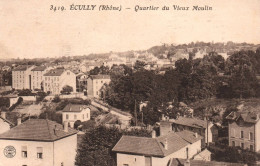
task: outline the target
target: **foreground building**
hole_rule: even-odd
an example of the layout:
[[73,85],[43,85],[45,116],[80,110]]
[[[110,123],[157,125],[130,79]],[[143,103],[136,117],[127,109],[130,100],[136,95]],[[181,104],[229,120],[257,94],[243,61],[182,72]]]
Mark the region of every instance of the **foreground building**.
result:
[[117,153],[117,166],[165,166],[170,163],[172,158],[181,158],[186,159],[186,158],[190,159],[201,151],[201,141],[202,137],[195,133],[188,131],[183,131],[179,132],[171,132],[166,135],[157,137],[149,138],[144,137],[128,136],[122,136],[118,142],[112,150]]
[[252,151],[260,153],[260,114],[259,110],[256,110],[247,108],[236,112],[232,112],[225,118],[228,120],[229,136],[229,146],[238,146],[242,148],[243,149],[248,149]]
[[74,123],[77,121],[84,122],[90,120],[90,108],[85,105],[73,104],[69,104],[63,109],[62,114],[62,121],[63,123],[67,121],[71,127],[74,127]]
[[44,74],[44,92],[49,92],[52,94],[56,95],[60,94],[60,90],[61,91],[63,87],[67,85],[72,87],[73,88],[73,92],[76,92],[76,75],[72,72],[63,68],[56,68],[58,69],[53,69]]
[[109,75],[90,75],[87,80],[87,93],[88,97],[100,98],[101,92],[102,91],[100,91],[104,84],[109,84],[111,80]]
[[76,154],[77,142],[77,131],[74,130],[68,127],[68,123],[65,123],[64,127],[57,123],[49,120],[41,119],[32,119],[26,121],[23,123],[0,135],[0,151],[3,153],[0,153],[0,166],[60,166],[73,166]]

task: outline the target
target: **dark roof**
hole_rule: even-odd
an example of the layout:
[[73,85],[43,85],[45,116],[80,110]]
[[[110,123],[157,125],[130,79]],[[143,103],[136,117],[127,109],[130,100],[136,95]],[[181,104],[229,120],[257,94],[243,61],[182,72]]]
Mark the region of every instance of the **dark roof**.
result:
[[191,118],[179,116],[178,119],[176,119],[170,122],[177,124],[191,127],[200,128],[207,128],[207,122],[206,120],[202,120],[195,118]]
[[89,78],[94,79],[110,79],[110,76],[108,75],[104,75],[98,74],[100,75],[90,75]]
[[236,112],[234,111],[230,113],[226,118],[226,119],[231,120],[237,121],[238,119],[242,118],[243,120],[244,121],[250,123],[256,123],[259,119],[259,115],[257,113],[253,112]]
[[[221,162],[214,161],[210,161],[194,160],[189,160],[190,164],[190,166],[244,166],[247,164],[237,163]],[[184,159],[173,158],[171,161],[171,165],[169,166],[184,166],[184,163],[188,160]]]
[[[195,133],[188,131],[182,131],[180,132],[175,132],[177,133],[171,132],[166,135],[154,138],[141,137],[131,136],[122,136],[120,140],[118,142],[113,149],[113,151],[117,152],[134,154],[145,155],[163,157],[167,156],[181,149],[186,146],[202,139],[198,134],[196,139]],[[168,149],[165,148],[166,144],[166,140],[167,142]]]
[[33,66],[31,65],[21,65],[12,70],[15,71],[25,71],[29,68]]
[[43,75],[45,76],[58,76],[62,75],[65,70],[66,69],[57,68],[59,69],[53,69],[48,72]]
[[85,105],[75,104],[70,104],[66,105],[66,106],[63,110],[63,112],[80,112],[84,109],[89,108]]
[[44,119],[30,119],[4,133],[0,134],[0,139],[17,140],[41,141],[53,141],[72,135],[76,134],[78,132],[75,130],[70,128],[69,127],[68,132],[63,131],[63,127],[62,125],[52,121]]
[[44,66],[38,66],[34,68],[30,71],[43,71],[48,67]]

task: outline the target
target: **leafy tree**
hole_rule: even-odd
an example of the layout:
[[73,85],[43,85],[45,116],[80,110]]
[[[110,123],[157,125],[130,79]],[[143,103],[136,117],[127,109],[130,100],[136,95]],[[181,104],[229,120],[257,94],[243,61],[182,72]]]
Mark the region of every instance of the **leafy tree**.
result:
[[19,91],[18,96],[29,96],[36,95],[30,91],[32,90],[26,89]]
[[52,102],[53,102],[57,103],[61,101],[60,97],[57,95],[53,98]]
[[72,91],[73,93],[73,87],[69,86],[70,85],[66,85],[62,88],[61,93],[62,94],[67,94],[67,95],[71,93]]

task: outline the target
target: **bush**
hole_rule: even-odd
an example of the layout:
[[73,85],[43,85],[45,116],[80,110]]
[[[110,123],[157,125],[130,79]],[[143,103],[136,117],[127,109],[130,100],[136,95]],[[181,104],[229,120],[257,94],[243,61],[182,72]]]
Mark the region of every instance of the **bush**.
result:
[[66,95],[70,94],[73,90],[73,87],[72,87],[68,85],[66,85],[66,87],[65,85],[61,91],[61,94],[66,94]]
[[43,99],[48,95],[44,92],[37,92],[36,102],[40,102],[44,100]]
[[18,96],[34,96],[35,94],[30,91],[32,90],[26,89],[19,91]]
[[67,106],[65,105],[69,104],[68,100],[63,100],[65,101],[60,102],[58,106],[56,107],[56,111],[61,110],[62,110]]
[[53,102],[57,103],[61,101],[60,97],[56,95],[52,101]]
[[10,102],[9,98],[1,97],[0,98],[0,107],[10,107]]
[[10,107],[9,109],[10,111],[14,110],[17,106],[23,102],[23,98],[19,97],[17,102]]

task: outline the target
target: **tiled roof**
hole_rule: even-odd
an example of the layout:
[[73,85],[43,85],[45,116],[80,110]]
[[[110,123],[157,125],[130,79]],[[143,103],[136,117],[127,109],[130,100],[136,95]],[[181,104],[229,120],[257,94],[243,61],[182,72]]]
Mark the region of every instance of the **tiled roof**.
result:
[[43,71],[48,67],[44,66],[38,66],[34,68],[30,71]]
[[21,65],[12,70],[15,71],[25,71],[29,68],[33,66],[31,65]]
[[63,127],[62,125],[52,121],[44,119],[30,119],[4,133],[0,134],[0,139],[17,140],[21,140],[40,141],[53,141],[72,135],[76,134],[78,132],[75,130],[70,128],[69,127],[68,132],[63,131]]
[[182,125],[187,126],[199,128],[207,128],[207,122],[206,120],[202,120],[195,118],[191,118],[179,116],[178,119],[176,119],[172,121],[173,123]]
[[66,69],[53,69],[48,72],[43,75],[45,76],[58,76],[62,75],[65,70]]
[[[154,138],[139,137],[131,136],[122,136],[122,137],[118,142],[113,149],[113,151],[124,153],[129,153],[133,154],[146,155],[157,156],[162,157],[167,156],[177,151],[194,142],[201,140],[202,139],[199,135],[196,139],[195,133],[188,131],[183,131],[176,133],[172,132],[166,135]],[[166,147],[166,140],[167,142],[167,150]],[[187,137],[192,137],[188,139],[187,138]],[[182,137],[186,134],[184,138]]]
[[249,123],[256,123],[259,119],[259,115],[257,113],[253,112],[236,112],[234,111],[230,113],[226,118],[226,119],[231,120],[237,121],[240,118],[244,119],[242,120]]
[[[221,162],[214,161],[210,161],[194,160],[189,160],[190,164],[190,166],[244,166],[247,164],[237,163]],[[181,159],[175,158],[171,160],[171,165],[169,166],[184,166],[184,163],[188,160],[184,159]]]
[[75,104],[70,104],[66,105],[66,106],[63,110],[63,112],[80,112],[84,109],[89,108],[85,105]]
[[92,79],[110,79],[110,76],[108,75],[104,75],[98,74],[100,75],[90,75],[89,77]]

